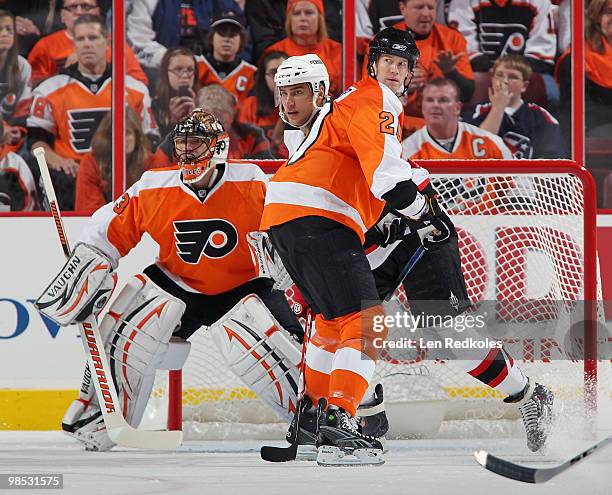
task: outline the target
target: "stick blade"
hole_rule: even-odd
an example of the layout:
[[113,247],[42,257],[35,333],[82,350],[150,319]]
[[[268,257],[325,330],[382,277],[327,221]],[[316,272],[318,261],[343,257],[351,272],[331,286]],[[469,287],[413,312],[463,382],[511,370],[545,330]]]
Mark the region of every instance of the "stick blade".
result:
[[488,452],[482,450],[474,453],[477,462],[482,465],[485,469],[505,477],[519,481],[529,483],[536,483],[536,469],[520,465],[497,457],[487,453]]
[[262,446],[260,450],[260,454],[262,459],[269,462],[286,462],[295,460],[297,456],[297,449],[298,445],[296,441],[287,447]]
[[107,426],[107,432],[111,440],[117,444],[126,447],[151,450],[175,450],[181,445],[183,435],[182,431],[162,431],[138,430],[132,427],[126,422],[120,413],[111,413],[114,418],[105,418],[105,422],[109,419]]

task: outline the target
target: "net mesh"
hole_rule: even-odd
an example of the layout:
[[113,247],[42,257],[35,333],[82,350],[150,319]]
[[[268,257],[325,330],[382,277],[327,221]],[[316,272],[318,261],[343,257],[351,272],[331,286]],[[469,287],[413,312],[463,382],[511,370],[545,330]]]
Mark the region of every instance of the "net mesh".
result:
[[[470,298],[474,303],[485,300],[502,302],[497,318],[512,334],[505,341],[506,348],[528,376],[551,387],[558,397],[580,400],[584,389],[584,375],[581,350],[568,356],[567,346],[561,345],[559,330],[571,328],[574,304],[583,296],[584,256],[584,195],[582,182],[574,175],[553,173],[536,176],[532,174],[493,175],[471,172],[454,176],[432,175],[432,184],[439,194],[439,202],[449,213],[458,229],[462,266]],[[386,402],[416,400],[429,393],[447,400],[446,419],[512,417],[516,410],[502,403],[502,396],[465,373],[458,363],[441,359],[431,360],[418,352],[410,359],[394,359],[392,355],[383,353],[377,365],[375,380],[384,382]],[[183,420],[189,424],[241,425],[247,423],[271,424],[278,421],[273,413],[227,369],[210,336],[202,329],[191,338],[192,350],[183,374]],[[406,376],[427,376],[431,384],[428,390],[414,390]],[[405,292],[399,288],[389,308],[409,310]],[[533,339],[534,322],[551,328],[550,337]],[[164,397],[166,390],[165,376],[160,376],[155,388],[156,397]],[[291,289],[286,294],[291,303],[293,294]],[[600,309],[597,317],[604,320]],[[602,296],[598,282],[599,301]]]

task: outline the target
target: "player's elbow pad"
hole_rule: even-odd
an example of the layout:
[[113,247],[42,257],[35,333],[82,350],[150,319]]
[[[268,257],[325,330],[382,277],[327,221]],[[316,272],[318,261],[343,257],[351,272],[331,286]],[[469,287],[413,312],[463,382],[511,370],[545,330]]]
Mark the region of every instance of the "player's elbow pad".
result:
[[424,210],[425,204],[425,200],[415,183],[411,180],[408,180],[397,183],[394,188],[384,194],[381,198],[386,201],[398,212],[405,216],[415,218],[419,218]]

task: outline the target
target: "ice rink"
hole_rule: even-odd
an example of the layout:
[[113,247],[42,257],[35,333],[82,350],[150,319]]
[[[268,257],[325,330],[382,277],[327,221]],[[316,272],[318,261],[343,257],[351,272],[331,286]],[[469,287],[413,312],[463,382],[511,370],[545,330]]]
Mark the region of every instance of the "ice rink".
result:
[[[0,432],[0,473],[64,473],[64,489],[57,492],[83,495],[103,493],[108,494],[281,494],[285,495],[312,494],[411,494],[528,495],[532,493],[558,495],[562,494],[607,495],[612,494],[612,448],[605,449],[544,484],[530,485],[502,478],[481,468],[474,460],[473,451],[483,448],[495,454],[532,465],[556,463],[585,448],[593,442],[567,438],[553,450],[544,455],[529,454],[522,439],[429,440],[391,441],[386,465],[378,467],[318,467],[315,462],[298,461],[282,464],[271,464],[260,460],[259,451],[262,441],[236,442],[202,442],[182,446],[179,451],[170,453],[128,450],[116,447],[113,451],[104,453],[85,453],[76,442],[59,432],[11,432]],[[22,490],[17,493],[42,493],[38,490]]]

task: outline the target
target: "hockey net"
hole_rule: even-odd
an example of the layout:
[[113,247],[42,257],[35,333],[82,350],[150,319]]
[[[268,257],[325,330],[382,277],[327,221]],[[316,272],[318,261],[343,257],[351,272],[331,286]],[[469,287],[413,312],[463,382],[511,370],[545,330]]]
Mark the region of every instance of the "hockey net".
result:
[[[595,186],[588,172],[569,161],[541,161],[521,162],[499,161],[476,162],[472,161],[440,162],[421,162],[430,172],[441,203],[450,214],[458,230],[462,265],[470,298],[475,303],[486,301],[501,302],[496,317],[504,330],[502,337],[509,352],[531,379],[547,384],[561,400],[574,401],[594,407],[597,393],[597,321],[603,321],[597,259],[595,253]],[[207,332],[202,328],[191,338],[192,350],[181,376],[174,372],[157,377],[150,414],[163,414],[169,401],[169,425],[174,428],[182,426],[187,438],[237,438],[282,435],[286,428],[264,404],[229,371]],[[384,382],[387,410],[397,405],[411,404],[410,415],[440,414],[447,420],[513,418],[517,411],[501,402],[502,397],[467,374],[452,360],[428,359],[427,350],[420,349],[408,358],[383,354],[377,366],[375,380]],[[584,334],[573,335],[569,330],[576,322],[576,311],[586,321]],[[409,309],[404,291],[400,289],[394,299],[395,308]],[[263,169],[271,173],[278,164],[261,162]],[[289,290],[286,295],[291,303],[293,293]],[[575,342],[568,344],[568,334]],[[542,326],[551,331],[541,333]],[[607,335],[599,337],[607,343]]]

